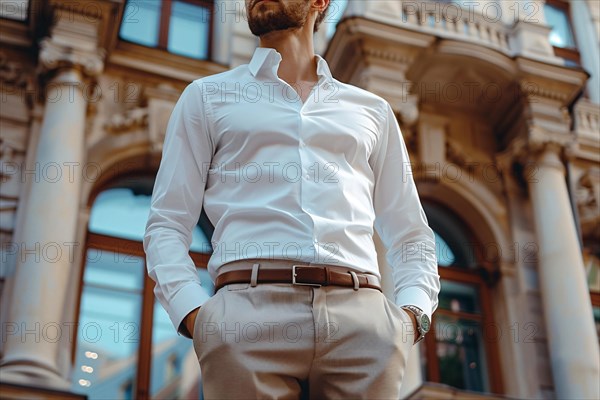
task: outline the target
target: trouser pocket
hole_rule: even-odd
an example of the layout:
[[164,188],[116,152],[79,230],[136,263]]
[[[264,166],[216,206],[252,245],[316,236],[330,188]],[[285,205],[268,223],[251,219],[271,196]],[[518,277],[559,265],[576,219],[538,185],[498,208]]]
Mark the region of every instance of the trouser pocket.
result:
[[220,299],[220,292],[215,293],[215,294],[202,304],[196,316],[193,327],[193,347],[198,357],[200,357],[200,353],[203,348],[206,341],[206,329],[210,328],[208,321],[214,320],[213,316],[214,312],[212,306]]

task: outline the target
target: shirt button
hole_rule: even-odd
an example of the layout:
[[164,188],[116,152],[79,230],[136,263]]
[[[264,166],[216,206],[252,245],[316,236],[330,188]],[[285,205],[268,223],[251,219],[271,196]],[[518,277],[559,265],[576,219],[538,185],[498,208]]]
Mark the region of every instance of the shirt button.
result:
[[308,181],[310,178],[310,174],[306,173],[308,174],[305,174],[305,177]]

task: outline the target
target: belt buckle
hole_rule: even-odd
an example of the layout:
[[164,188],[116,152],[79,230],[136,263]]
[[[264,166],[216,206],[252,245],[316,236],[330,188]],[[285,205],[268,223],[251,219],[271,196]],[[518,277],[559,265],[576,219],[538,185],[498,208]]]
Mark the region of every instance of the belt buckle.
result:
[[303,265],[293,265],[292,268],[292,284],[295,285],[300,285],[309,286],[320,287],[323,285],[316,283],[309,283],[297,282],[296,279],[297,275],[296,271],[296,267],[303,267]]

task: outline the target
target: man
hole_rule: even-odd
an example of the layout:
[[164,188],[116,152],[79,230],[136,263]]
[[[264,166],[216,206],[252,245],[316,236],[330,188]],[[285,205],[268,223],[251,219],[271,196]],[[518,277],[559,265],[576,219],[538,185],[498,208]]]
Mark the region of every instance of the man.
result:
[[[211,399],[290,398],[342,398],[397,399],[407,357],[414,342],[423,338],[438,300],[439,284],[434,236],[427,223],[412,176],[406,147],[390,104],[380,97],[334,79],[325,60],[313,52],[313,35],[329,6],[329,0],[246,0],[249,27],[261,41],[249,64],[193,81],[183,92],[174,109],[167,128],[161,164],[156,179],[144,242],[149,274],[156,283],[155,294],[168,313],[179,334],[192,338],[202,371],[204,396]],[[203,207],[215,227],[208,270],[217,290],[213,297],[200,281],[188,252],[193,228]],[[395,286],[394,302],[382,295],[373,236],[375,227],[385,244]]]

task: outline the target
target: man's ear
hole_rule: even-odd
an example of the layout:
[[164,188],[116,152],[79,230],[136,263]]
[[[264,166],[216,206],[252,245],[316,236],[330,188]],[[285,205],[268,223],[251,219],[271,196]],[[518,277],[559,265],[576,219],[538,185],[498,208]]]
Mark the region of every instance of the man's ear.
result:
[[314,8],[320,13],[324,11],[326,9],[330,2],[330,0],[312,0],[312,7]]
[[330,4],[330,0],[310,0],[311,2],[311,10],[315,10],[316,14],[314,26],[314,32],[318,32],[319,26],[322,22],[325,16],[323,14],[329,5]]

